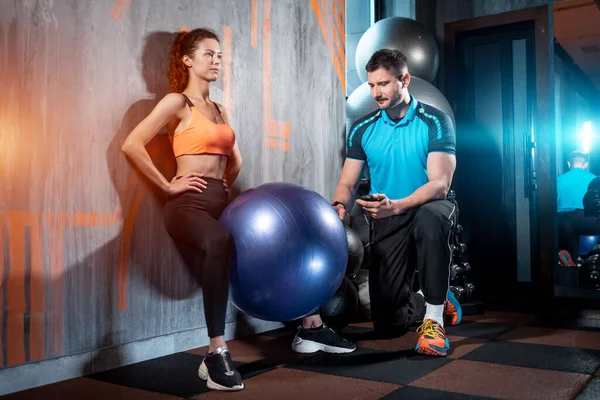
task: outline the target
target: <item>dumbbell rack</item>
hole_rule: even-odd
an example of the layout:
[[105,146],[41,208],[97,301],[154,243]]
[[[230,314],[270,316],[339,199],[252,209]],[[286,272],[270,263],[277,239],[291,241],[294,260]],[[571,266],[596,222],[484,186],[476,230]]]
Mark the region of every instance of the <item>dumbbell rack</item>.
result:
[[474,301],[473,297],[475,292],[475,286],[472,280],[471,267],[468,261],[465,260],[467,249],[467,245],[459,240],[462,232],[462,227],[460,224],[456,226],[451,246],[452,258],[450,272],[450,289],[461,304],[463,315],[483,314],[483,303]]
[[450,270],[450,288],[459,301],[463,303],[471,299],[475,290],[475,286],[471,281],[471,265],[462,259],[467,250],[467,246],[459,241],[459,235],[462,230],[462,228],[459,224],[456,229],[455,240],[453,244],[451,244],[452,258],[452,262]]

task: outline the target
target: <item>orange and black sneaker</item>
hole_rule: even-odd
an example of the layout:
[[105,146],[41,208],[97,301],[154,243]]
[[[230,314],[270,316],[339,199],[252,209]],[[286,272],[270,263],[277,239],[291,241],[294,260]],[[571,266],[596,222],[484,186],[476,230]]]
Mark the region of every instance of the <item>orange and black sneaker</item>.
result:
[[451,290],[448,290],[447,296],[447,300],[444,307],[444,324],[449,325],[457,325],[461,322],[462,316],[462,309],[460,303]]
[[417,329],[417,333],[420,335],[415,350],[418,353],[435,356],[445,356],[450,348],[450,344],[446,336],[444,328],[435,321],[430,319],[426,319],[421,326]]

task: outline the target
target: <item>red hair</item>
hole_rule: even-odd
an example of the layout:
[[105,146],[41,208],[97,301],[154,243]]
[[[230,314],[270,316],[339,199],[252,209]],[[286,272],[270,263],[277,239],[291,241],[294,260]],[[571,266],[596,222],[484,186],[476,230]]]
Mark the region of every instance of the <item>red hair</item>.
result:
[[170,62],[168,75],[171,91],[181,93],[187,86],[189,79],[189,73],[188,69],[183,62],[182,57],[186,55],[192,58],[200,42],[205,39],[213,39],[220,43],[218,36],[212,30],[205,28],[198,28],[188,32],[184,31],[178,33],[171,48],[170,55]]

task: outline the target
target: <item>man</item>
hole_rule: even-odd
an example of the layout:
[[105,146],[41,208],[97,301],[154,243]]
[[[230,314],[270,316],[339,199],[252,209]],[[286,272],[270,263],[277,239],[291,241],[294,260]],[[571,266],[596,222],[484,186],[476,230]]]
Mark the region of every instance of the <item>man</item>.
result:
[[587,155],[578,151],[571,153],[568,162],[569,171],[558,177],[557,182],[557,195],[558,217],[560,259],[563,265],[571,266],[574,265],[573,258],[577,259],[578,253],[578,244],[580,235],[600,235],[600,226],[596,218],[586,217],[584,215],[583,199],[588,189],[589,183],[597,177],[587,170],[588,164],[588,159]]
[[[365,166],[369,167],[372,199],[368,201],[358,199],[357,203],[373,218],[371,238],[371,266],[369,278],[372,318],[376,331],[387,332],[402,331],[418,321],[424,321],[417,331],[420,335],[415,350],[421,353],[445,357],[449,348],[444,329],[444,322],[454,325],[460,322],[462,313],[458,302],[449,290],[449,273],[451,262],[450,237],[456,214],[456,204],[446,199],[456,166],[454,127],[448,116],[431,106],[419,103],[408,91],[410,80],[406,58],[399,50],[383,49],[373,54],[366,67],[372,96],[379,106],[379,110],[363,117],[354,124],[349,133],[347,155],[332,205],[343,220],[352,206],[356,187]],[[348,352],[354,350],[354,345],[338,337],[322,325],[319,315],[313,315],[303,319],[301,328],[294,339],[293,349],[300,352],[321,350],[331,352]],[[421,291],[413,294],[411,287],[417,265]]]

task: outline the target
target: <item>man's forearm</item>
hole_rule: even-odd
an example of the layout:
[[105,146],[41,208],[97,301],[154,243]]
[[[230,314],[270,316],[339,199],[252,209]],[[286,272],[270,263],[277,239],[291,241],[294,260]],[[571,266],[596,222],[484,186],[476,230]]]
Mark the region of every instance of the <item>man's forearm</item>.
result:
[[396,202],[401,202],[401,210],[416,208],[432,200],[445,199],[449,189],[447,184],[442,181],[430,181],[418,189],[409,196]]
[[348,186],[344,184],[340,183],[337,187],[333,198],[333,202],[339,202],[343,203],[347,211],[350,211],[353,205],[354,190]]

